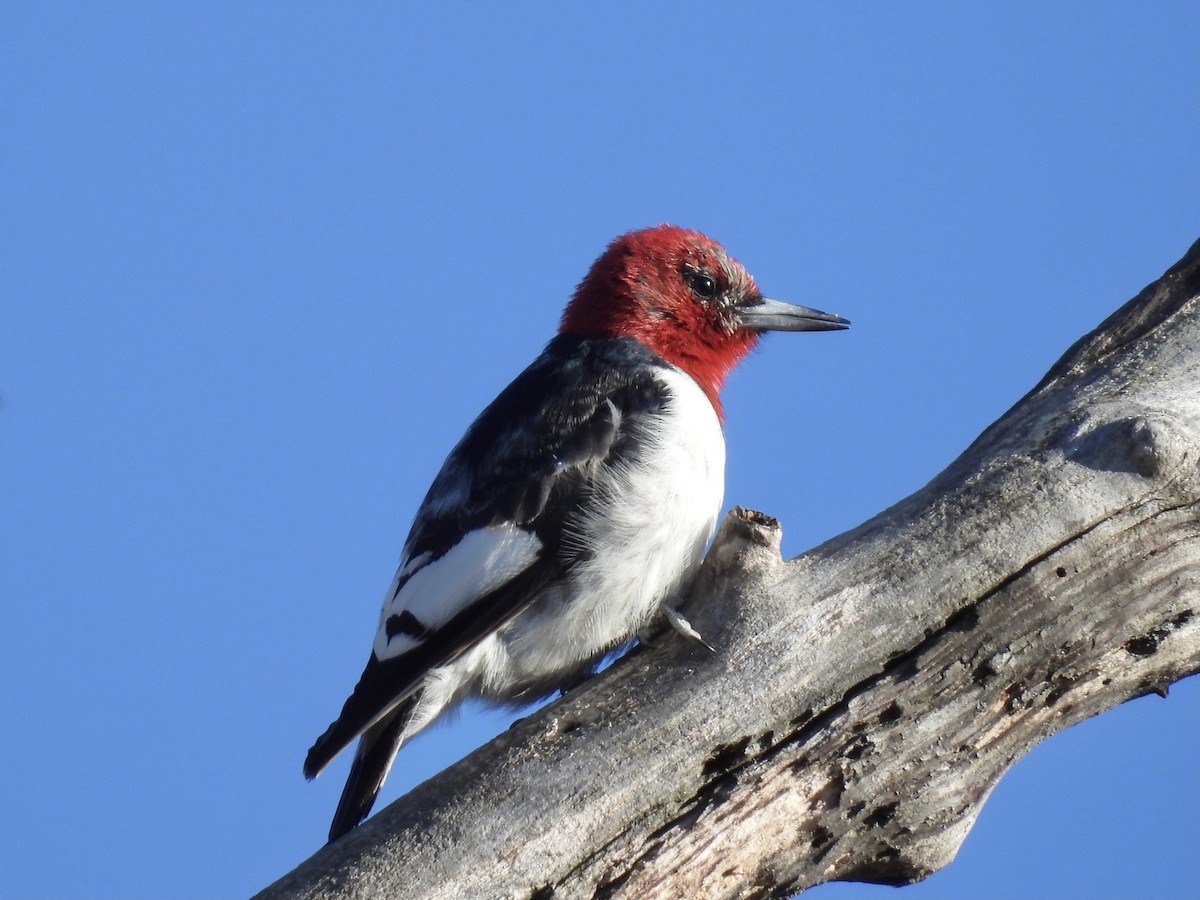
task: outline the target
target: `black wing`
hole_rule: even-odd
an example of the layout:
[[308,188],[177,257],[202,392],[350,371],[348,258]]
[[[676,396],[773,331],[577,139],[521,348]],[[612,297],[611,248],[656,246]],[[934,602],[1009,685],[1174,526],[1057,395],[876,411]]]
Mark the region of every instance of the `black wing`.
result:
[[485,409],[447,459],[421,506],[404,549],[401,570],[425,556],[423,563],[397,578],[385,601],[385,611],[415,574],[448,554],[468,533],[494,525],[513,524],[538,537],[537,556],[506,582],[448,611],[437,625],[422,621],[406,608],[385,616],[380,627],[388,641],[401,634],[409,646],[402,654],[382,659],[374,651],[356,687],[338,718],[310,749],[303,771],[313,778],[338,752],[410,696],[430,669],[448,663],[521,611],[548,584],[563,576],[580,550],[562,544],[563,519],[584,504],[600,467],[614,464],[631,450],[630,418],[664,405],[665,391],[654,370],[667,364],[641,344],[627,339],[590,339],[562,334],[548,345],[545,352]]

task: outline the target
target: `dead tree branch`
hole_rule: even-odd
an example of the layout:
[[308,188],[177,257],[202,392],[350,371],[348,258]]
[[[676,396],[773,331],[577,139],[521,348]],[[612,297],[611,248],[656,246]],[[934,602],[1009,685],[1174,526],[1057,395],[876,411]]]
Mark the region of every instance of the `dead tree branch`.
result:
[[726,519],[694,589],[688,616],[718,650],[714,655],[670,635],[655,649],[643,648],[400,799],[341,841],[320,851],[258,897],[277,898],[778,898],[833,879],[909,883],[949,863],[998,778],[1031,746],[1063,728],[1200,669],[1200,242],[1180,263],[1072,347],[1039,384],[925,488],[855,529],[789,562],[779,559],[779,527],[765,516],[737,509]]

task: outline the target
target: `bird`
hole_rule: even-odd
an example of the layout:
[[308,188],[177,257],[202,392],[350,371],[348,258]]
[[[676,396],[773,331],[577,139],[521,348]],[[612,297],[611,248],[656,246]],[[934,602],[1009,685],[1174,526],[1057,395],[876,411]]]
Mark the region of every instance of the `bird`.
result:
[[358,746],[328,834],[332,843],[367,818],[401,745],[467,697],[520,707],[586,678],[606,654],[632,641],[660,618],[691,639],[704,640],[676,608],[704,556],[723,501],[725,450],[720,392],[727,375],[767,331],[845,330],[851,323],[840,316],[764,297],[752,276],[714,240],[697,231],[664,224],[619,235],[592,265],[566,305],[557,334],[538,357],[484,409],[446,459],[418,509],[383,604],[367,665],[338,717],[312,745],[303,767],[310,781],[357,738]]

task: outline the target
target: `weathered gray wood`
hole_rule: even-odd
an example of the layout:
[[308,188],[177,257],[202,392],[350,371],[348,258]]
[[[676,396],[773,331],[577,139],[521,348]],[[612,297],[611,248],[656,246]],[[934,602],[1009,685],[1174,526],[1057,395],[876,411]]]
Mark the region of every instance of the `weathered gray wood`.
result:
[[779,529],[765,516],[740,510],[728,517],[695,586],[687,616],[717,648],[715,655],[670,635],[655,649],[642,649],[395,802],[345,839],[317,853],[258,897],[351,898],[415,897],[696,898],[781,896],[829,880],[912,881],[950,862],[997,778],[1036,742],[1076,722],[1200,669],[1200,241],[1178,265],[1069,350],[1044,379],[927,487],[857,528],[790,562],[779,559]]

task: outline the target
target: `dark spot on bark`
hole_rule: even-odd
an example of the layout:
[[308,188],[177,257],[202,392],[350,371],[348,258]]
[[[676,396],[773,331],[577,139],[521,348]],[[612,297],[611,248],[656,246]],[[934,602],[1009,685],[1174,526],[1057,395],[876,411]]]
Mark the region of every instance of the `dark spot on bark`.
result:
[[1060,566],[1056,568],[1056,575],[1060,578],[1066,577],[1067,573],[1065,567]]
[[920,672],[916,654],[905,654],[889,662],[889,666],[895,665],[891,673],[897,683],[901,683],[915,677]]
[[879,827],[885,825],[893,819],[898,808],[899,803],[890,803],[877,808],[864,819],[864,824],[873,827]]
[[798,729],[802,727],[812,719],[814,714],[812,708],[807,708],[797,716],[791,720],[789,724],[791,728]]
[[1077,683],[1075,678],[1063,678],[1057,679],[1054,686],[1045,699],[1045,706],[1052,706],[1068,692]]
[[861,802],[856,802],[848,809],[847,814],[849,818],[853,819],[859,815],[865,807],[865,803]]
[[902,718],[903,714],[902,708],[897,702],[893,702],[879,714],[878,720],[881,725],[885,725],[890,724]]
[[976,666],[972,673],[972,677],[976,684],[983,686],[994,677],[998,674],[988,660]]
[[1136,657],[1147,657],[1155,654],[1161,641],[1165,634],[1159,634],[1157,628],[1145,634],[1128,640],[1123,646],[1128,653]]
[[702,778],[708,779],[716,775],[725,774],[744,760],[751,741],[751,737],[745,737],[738,741],[719,746],[710,757],[706,760],[702,769]]
[[1005,707],[1007,712],[1014,713],[1023,710],[1027,705],[1027,699],[1025,695],[1027,690],[1026,684],[1022,681],[1017,681],[1011,685],[1005,690],[1006,700]]
[[864,736],[859,736],[850,744],[844,750],[842,755],[851,760],[858,760],[869,753],[874,745]]
[[1177,629],[1188,623],[1193,617],[1193,611],[1189,609],[1181,612],[1169,622],[1173,629]]
[[818,826],[814,831],[809,845],[815,850],[832,840],[833,836],[832,832],[822,826]]
[[533,890],[529,896],[529,900],[551,900],[555,893],[554,888],[548,885],[543,885]]
[[943,630],[949,632],[969,632],[979,625],[979,614],[975,606],[969,606],[957,612],[948,619]]

